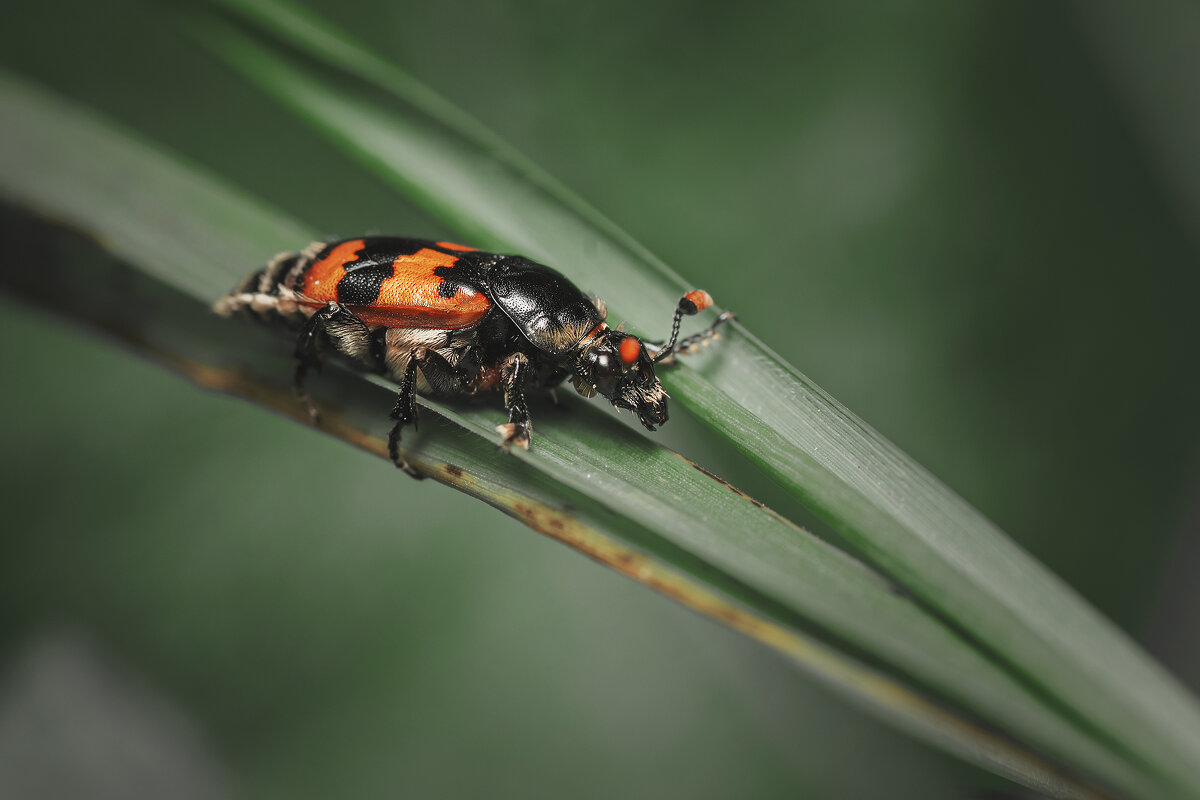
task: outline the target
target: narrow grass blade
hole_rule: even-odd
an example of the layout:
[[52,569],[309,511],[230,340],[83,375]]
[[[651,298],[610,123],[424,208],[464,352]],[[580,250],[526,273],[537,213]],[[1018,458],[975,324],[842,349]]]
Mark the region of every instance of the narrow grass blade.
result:
[[[1103,793],[1023,743],[1032,742],[1069,765],[1100,765],[1094,775],[1126,791],[1145,793],[1154,783],[1117,761],[1106,764],[1104,751],[1047,711],[1020,685],[870,570],[760,507],[716,479],[579,402],[539,427],[539,446],[525,459],[497,451],[490,412],[425,403],[426,430],[410,441],[410,458],[434,477],[475,495],[629,576],[784,652],[802,667],[930,740],[1032,786],[1063,797],[1098,797]],[[12,259],[1,273],[4,285],[109,332],[206,386],[239,394],[294,417],[300,412],[289,396],[288,343],[270,337],[266,330],[219,319],[207,312],[210,302],[267,252],[308,238],[305,229],[128,136],[49,100],[0,75],[0,196],[6,205],[1,232]],[[335,370],[323,383],[328,433],[380,454],[393,386]],[[745,530],[746,540],[730,543],[724,533]]]
[[[981,515],[739,326],[723,347],[693,370],[681,369],[665,381],[676,398],[804,500],[883,569],[974,639],[984,653],[1038,693],[1046,704],[1120,758],[1165,780],[1180,797],[1200,793],[1200,711],[1192,697],[1124,635]],[[632,320],[654,320],[685,287],[677,277],[597,214],[406,74],[287,4],[266,0],[228,0],[226,5],[255,20],[280,39],[374,88],[392,92],[400,102],[383,106],[333,88],[317,76],[247,40],[224,32],[210,39],[223,56],[377,174],[477,244],[530,255],[555,265],[585,284],[587,275],[605,274],[614,291],[609,306]]]

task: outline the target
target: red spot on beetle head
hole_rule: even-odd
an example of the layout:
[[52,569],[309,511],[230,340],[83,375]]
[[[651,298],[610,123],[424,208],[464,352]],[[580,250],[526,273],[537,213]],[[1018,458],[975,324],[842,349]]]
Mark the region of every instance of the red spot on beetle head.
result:
[[634,363],[639,357],[641,350],[641,342],[635,337],[630,336],[622,340],[619,345],[619,355],[623,363],[630,365]]

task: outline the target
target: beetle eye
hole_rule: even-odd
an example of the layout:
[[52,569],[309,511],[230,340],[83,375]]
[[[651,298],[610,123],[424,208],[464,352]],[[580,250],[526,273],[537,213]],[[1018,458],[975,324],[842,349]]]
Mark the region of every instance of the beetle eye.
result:
[[624,371],[624,366],[612,347],[601,347],[593,351],[590,359],[595,377],[602,378],[620,376]]

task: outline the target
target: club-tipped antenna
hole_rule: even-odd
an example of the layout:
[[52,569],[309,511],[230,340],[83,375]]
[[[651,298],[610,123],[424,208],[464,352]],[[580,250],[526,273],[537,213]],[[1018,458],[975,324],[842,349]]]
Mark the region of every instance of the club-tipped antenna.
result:
[[668,342],[653,358],[653,362],[657,363],[671,354],[677,341],[683,315],[694,315],[711,306],[713,302],[712,297],[704,290],[694,290],[681,297],[673,316],[671,336]]

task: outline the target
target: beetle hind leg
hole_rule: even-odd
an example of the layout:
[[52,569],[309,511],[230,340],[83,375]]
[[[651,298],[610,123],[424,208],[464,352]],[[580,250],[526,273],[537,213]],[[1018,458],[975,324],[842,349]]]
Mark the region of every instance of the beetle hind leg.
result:
[[389,455],[395,465],[414,477],[424,477],[408,464],[399,451],[403,428],[410,424],[416,429],[418,420],[416,400],[416,380],[418,368],[433,393],[449,394],[462,392],[468,383],[466,374],[452,365],[440,354],[424,346],[418,346],[410,351],[401,381],[396,404],[390,416],[395,423],[389,435],[388,444]]
[[296,364],[293,381],[293,391],[299,402],[304,405],[314,425],[320,422],[320,411],[306,390],[306,379],[310,369],[320,372],[322,364],[319,351],[320,341],[324,336],[340,353],[374,368],[375,349],[370,331],[362,319],[336,302],[332,302],[317,310],[304,324],[299,334],[294,353]]
[[411,423],[415,429],[417,425],[417,412],[415,394],[415,384],[417,361],[414,351],[408,362],[401,382],[396,404],[389,417],[396,422],[390,432],[388,440],[388,453],[393,463],[398,467],[414,477],[423,477],[401,456],[400,447],[402,428]]

